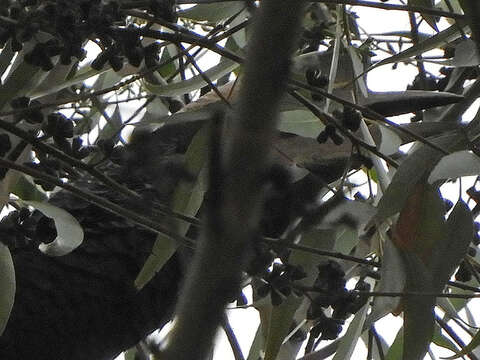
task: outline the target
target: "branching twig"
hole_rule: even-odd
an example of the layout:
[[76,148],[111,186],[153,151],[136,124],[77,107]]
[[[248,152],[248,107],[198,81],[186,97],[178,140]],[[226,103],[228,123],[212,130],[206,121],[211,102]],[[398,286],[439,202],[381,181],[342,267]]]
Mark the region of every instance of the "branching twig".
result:
[[84,200],[102,208],[116,215],[126,218],[139,225],[156,233],[160,233],[165,235],[188,246],[192,245],[193,241],[185,237],[179,235],[173,232],[169,229],[159,225],[159,223],[147,217],[141,215],[134,211],[127,210],[126,208],[109,201],[102,197],[80,189],[70,184],[64,182],[58,178],[26,166],[4,159],[0,159],[0,167],[3,167],[15,170],[52,184],[70,192],[74,195]]

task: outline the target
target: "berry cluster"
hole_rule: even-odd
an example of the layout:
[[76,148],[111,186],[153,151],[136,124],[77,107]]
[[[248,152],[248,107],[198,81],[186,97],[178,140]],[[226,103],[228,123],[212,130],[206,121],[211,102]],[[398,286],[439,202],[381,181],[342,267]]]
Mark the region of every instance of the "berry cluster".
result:
[[14,121],[19,122],[23,120],[30,124],[39,124],[43,122],[44,118],[42,111],[38,108],[34,107],[41,104],[36,100],[31,100],[27,97],[23,96],[14,99],[10,102],[10,106],[16,111],[14,115]]
[[[318,276],[314,284],[314,288],[319,292],[316,296],[312,298],[311,305],[307,313],[307,318],[316,322],[309,333],[311,338],[325,340],[332,340],[337,338],[346,319],[352,314],[356,313],[366,303],[368,296],[358,294],[357,291],[370,291],[370,285],[365,282],[364,279],[360,279],[355,286],[355,291],[350,291],[345,288],[346,283],[345,274],[340,265],[336,261],[330,260],[323,263],[318,266],[319,272]],[[324,312],[329,306],[333,311],[330,318]]]
[[292,282],[305,278],[306,274],[302,267],[288,264],[274,263],[270,270],[265,273],[262,278],[262,285],[257,288],[257,293],[260,297],[264,297],[270,294],[272,305],[277,306],[281,304],[285,298],[289,296],[292,292]]
[[[80,60],[85,57],[84,45],[87,40],[96,38],[103,51],[91,66],[100,69],[107,61],[117,71],[121,69],[124,57],[132,65],[139,66],[143,59],[150,64],[154,63],[157,52],[154,45],[144,49],[140,42],[140,36],[134,31],[119,31],[118,26],[126,26],[126,16],[122,11],[131,8],[146,11],[159,18],[169,21],[175,21],[174,2],[153,0],[139,3],[135,2],[124,4],[115,0],[108,1],[92,0],[58,0],[42,1],[28,0],[12,1],[4,0],[1,7],[0,32],[0,47],[4,47],[8,41],[14,53],[22,50],[27,42],[41,38],[48,38],[48,40],[36,42],[25,54],[25,61],[32,65],[41,67],[45,71],[51,70],[57,60],[52,58],[59,56],[61,64],[67,65],[71,63],[73,57]],[[37,37],[38,33],[42,33],[42,37]]]
[[[351,107],[345,106],[341,112],[337,110],[333,112],[333,116],[340,121],[343,127],[353,132],[358,131],[362,118],[362,114],[357,110]],[[342,136],[337,133],[337,127],[333,124],[327,124],[324,130],[320,132],[316,139],[320,143],[325,143],[329,139],[331,139],[335,145],[341,145],[344,140]]]
[[47,243],[51,242],[56,238],[57,234],[53,219],[46,217],[40,212],[36,210],[32,212],[27,208],[23,208],[11,212],[0,221],[0,227],[1,241],[11,248],[12,250],[36,247],[41,243]]

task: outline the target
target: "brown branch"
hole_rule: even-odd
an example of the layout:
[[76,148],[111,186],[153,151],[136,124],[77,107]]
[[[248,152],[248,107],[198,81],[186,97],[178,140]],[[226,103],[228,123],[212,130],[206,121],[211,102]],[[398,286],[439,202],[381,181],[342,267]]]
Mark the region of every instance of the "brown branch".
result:
[[[222,207],[209,210],[208,226],[204,230],[177,307],[177,318],[162,359],[204,359],[210,348],[217,330],[222,321],[225,307],[240,288],[241,272],[246,263],[248,246],[255,235],[262,203],[261,182],[268,164],[268,153],[272,143],[280,102],[285,90],[290,66],[290,56],[295,47],[304,1],[294,0],[262,0],[254,22],[254,28],[248,48],[242,88],[231,124],[231,137],[226,139],[224,169],[218,169],[226,176],[219,179],[210,179],[210,183],[219,184],[220,188],[214,188],[212,195]],[[211,213],[221,214],[221,218],[213,218]],[[218,168],[220,164],[210,164]]]

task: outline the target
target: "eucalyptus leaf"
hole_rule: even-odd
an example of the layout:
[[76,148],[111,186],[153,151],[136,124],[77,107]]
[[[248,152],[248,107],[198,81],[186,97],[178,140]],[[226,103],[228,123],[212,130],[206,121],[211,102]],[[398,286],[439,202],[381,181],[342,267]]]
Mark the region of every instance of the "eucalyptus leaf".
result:
[[403,297],[404,313],[404,339],[402,360],[423,360],[433,336],[434,326],[434,315],[435,297],[426,295],[422,293],[430,293],[434,291],[432,284],[432,276],[428,269],[415,254],[404,252],[403,255],[407,272],[407,286],[405,290],[409,292],[421,293],[416,295],[411,294]]
[[281,112],[280,116],[278,129],[281,131],[293,133],[305,137],[316,138],[320,132],[324,129],[323,123],[314,115],[310,111],[304,110],[295,110],[289,111]]
[[443,358],[446,359],[456,359],[464,356],[470,353],[479,346],[480,346],[480,330],[477,330],[477,332],[473,337],[471,341],[464,347],[463,347],[461,351],[456,353],[456,354],[449,357]]
[[41,202],[45,202],[48,198],[46,194],[40,190],[38,186],[37,186],[29,180],[27,178],[25,175],[21,175],[16,183],[12,186],[11,192],[23,200],[29,200]]
[[[383,265],[380,270],[380,279],[377,290],[381,292],[401,292],[404,290],[406,282],[406,269],[400,252],[391,240],[387,238],[385,242],[382,260]],[[370,327],[374,322],[395,310],[400,304],[400,297],[375,297],[371,312],[366,321],[366,328]]]
[[[194,137],[187,151],[185,163],[186,168],[197,180],[191,183],[187,183],[183,182],[178,185],[173,196],[172,203],[172,210],[190,216],[195,216],[203,201],[205,189],[202,172],[204,168],[207,158],[207,148],[209,139],[208,124],[206,125]],[[156,240],[152,251],[136,278],[134,284],[138,290],[142,289],[166,263],[175,252],[178,247],[178,243],[159,233]],[[185,235],[190,225],[182,221],[178,221],[170,225],[177,229],[179,235]]]
[[15,274],[15,270],[12,257],[9,248],[0,241],[0,316],[0,336],[3,334],[9,319],[13,307],[16,289]]
[[446,223],[448,236],[441,238],[442,242],[437,243],[433,250],[434,251],[429,265],[434,278],[434,291],[442,291],[446,283],[450,278],[456,268],[467,253],[469,245],[473,238],[474,232],[474,225],[472,213],[467,205],[460,199],[453,209]]
[[440,327],[436,324],[435,323],[434,334],[432,340],[432,342],[436,345],[452,351],[457,353],[458,349],[454,343],[447,337],[443,334]]
[[439,180],[453,179],[465,176],[476,175],[480,174],[480,158],[475,154],[467,150],[461,150],[445,156],[438,162],[430,174],[428,179],[429,183],[433,183]]
[[354,318],[350,324],[345,335],[342,339],[334,357],[333,356],[333,360],[338,360],[351,359],[353,352],[362,332],[362,330],[369,307],[367,302],[356,314]]
[[[419,148],[405,159],[397,170],[392,180],[385,193],[378,204],[377,213],[374,220],[378,222],[382,222],[389,217],[400,211],[408,198],[413,192],[416,186],[434,167],[437,163],[444,155],[437,150],[423,143]],[[466,140],[462,134],[454,132],[437,137],[431,141],[447,151],[458,150],[466,145]]]
[[263,350],[264,342],[264,336],[262,332],[262,326],[260,323],[255,334],[255,336],[250,348],[247,360],[258,360]]
[[409,59],[441,46],[450,42],[460,37],[461,35],[459,29],[465,29],[466,25],[461,24],[460,27],[457,23],[419,43],[399,53],[380,61],[376,63],[366,70],[366,72],[370,71],[380,66],[388,64],[401,62]]
[[45,74],[39,67],[27,64],[26,62],[21,62],[16,68],[11,70],[6,80],[0,87],[0,110],[13,99],[16,97],[27,95],[29,91],[38,85],[41,79]]
[[474,41],[470,39],[466,39],[461,42],[455,47],[455,54],[453,60],[452,65],[458,67],[465,67],[476,66],[480,64],[480,55],[476,45]]
[[393,116],[418,111],[429,108],[457,103],[464,99],[463,96],[451,93],[419,90],[406,90],[408,91],[390,92],[380,92],[370,93],[369,95],[362,104],[370,109],[379,113],[385,116]]
[[78,221],[70,214],[66,211],[58,207],[48,203],[33,201],[26,201],[22,200],[20,202],[26,205],[31,206],[41,212],[46,216],[53,219],[54,221],[57,232],[57,237],[53,242],[46,244],[43,243],[39,245],[39,249],[45,254],[51,256],[62,256],[68,254],[79,246],[80,246],[84,238],[84,233],[82,228]]
[[398,152],[399,146],[402,145],[402,140],[398,134],[394,131],[389,128],[383,127],[385,126],[380,126],[381,137],[381,141],[378,150],[383,154],[387,155],[391,155]]
[[385,360],[400,360],[402,359],[403,347],[403,343],[404,331],[403,326],[397,333],[397,334],[394,340],[385,356]]
[[1,51],[0,56],[0,76],[3,76],[5,72],[11,63],[15,54],[12,49],[10,44],[11,40],[9,40],[6,44]]

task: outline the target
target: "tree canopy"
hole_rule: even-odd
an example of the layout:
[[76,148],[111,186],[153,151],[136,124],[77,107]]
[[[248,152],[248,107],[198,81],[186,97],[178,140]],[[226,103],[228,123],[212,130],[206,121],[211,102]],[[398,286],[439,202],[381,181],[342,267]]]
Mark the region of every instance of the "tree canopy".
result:
[[[0,359],[112,359],[124,350],[127,359],[208,359],[219,327],[226,332],[235,359],[350,359],[359,341],[365,343],[368,359],[423,359],[435,343],[449,356],[475,358],[480,336],[468,303],[479,294],[480,270],[478,223],[480,160],[477,145],[480,131],[477,99],[480,93],[480,9],[475,0],[420,0],[396,1],[320,0],[315,1],[283,0],[239,1],[211,0],[99,0],[0,1],[0,136],[1,204],[4,210],[0,226]],[[255,308],[261,321],[257,329],[245,329],[256,335],[248,352],[240,347],[225,312],[226,307]],[[361,9],[370,8],[379,17],[390,11],[408,19],[409,29],[389,28],[373,34],[361,25]],[[414,70],[408,87],[400,91],[386,78],[382,80],[383,92],[373,91],[368,76],[382,67],[387,75]],[[403,325],[392,344],[386,342],[376,323],[390,314],[401,316]],[[172,327],[161,347],[149,334],[174,318]]]

